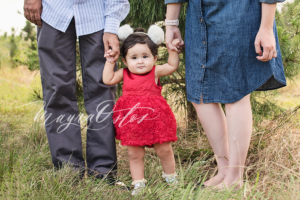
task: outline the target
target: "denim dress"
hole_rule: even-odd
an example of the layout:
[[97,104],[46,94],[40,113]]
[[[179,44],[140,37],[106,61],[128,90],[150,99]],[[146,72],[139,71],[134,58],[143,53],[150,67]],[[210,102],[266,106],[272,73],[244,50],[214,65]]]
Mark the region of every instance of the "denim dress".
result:
[[188,2],[186,21],[185,41],[186,59],[186,80],[187,100],[199,104],[201,95],[204,103],[222,103],[224,104],[237,102],[247,95],[254,91],[263,91],[277,89],[286,86],[286,80],[282,61],[275,20],[273,29],[276,41],[277,58],[264,62],[260,61],[256,59],[257,54],[255,50],[254,42],[260,26],[261,18],[261,3],[267,3],[271,4],[285,0],[165,0],[166,4],[171,3]]

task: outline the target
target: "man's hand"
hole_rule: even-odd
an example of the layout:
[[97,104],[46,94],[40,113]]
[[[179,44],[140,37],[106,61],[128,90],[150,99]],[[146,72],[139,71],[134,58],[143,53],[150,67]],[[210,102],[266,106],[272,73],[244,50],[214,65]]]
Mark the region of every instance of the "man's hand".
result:
[[42,6],[42,0],[24,0],[24,14],[25,18],[36,25],[40,27],[42,26],[41,20]]
[[[166,26],[166,45],[168,49],[168,50],[175,51],[179,53],[180,53],[184,45],[184,41],[182,40],[180,31],[178,27],[176,26]],[[178,39],[179,41],[178,45],[173,47],[172,42],[174,39]]]
[[[120,43],[116,34],[105,32],[103,38],[104,45],[105,49],[105,55],[107,55],[108,54],[111,59],[110,62],[116,62],[120,54],[120,50],[119,47]],[[110,49],[111,46],[112,51],[109,51]]]

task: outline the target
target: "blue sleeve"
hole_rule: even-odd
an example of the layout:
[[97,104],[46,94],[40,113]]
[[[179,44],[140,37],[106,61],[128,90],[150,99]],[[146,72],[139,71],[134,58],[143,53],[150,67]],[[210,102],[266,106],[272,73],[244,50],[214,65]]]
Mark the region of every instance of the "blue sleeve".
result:
[[188,2],[188,0],[164,0],[165,2],[165,4],[172,3],[177,3]]
[[260,4],[261,3],[274,4],[279,2],[283,2],[286,0],[259,0]]
[[104,32],[109,32],[111,33],[118,34],[118,30],[120,25],[120,22],[125,19],[129,12],[130,8],[130,6],[128,0],[104,0],[105,4],[105,25]]

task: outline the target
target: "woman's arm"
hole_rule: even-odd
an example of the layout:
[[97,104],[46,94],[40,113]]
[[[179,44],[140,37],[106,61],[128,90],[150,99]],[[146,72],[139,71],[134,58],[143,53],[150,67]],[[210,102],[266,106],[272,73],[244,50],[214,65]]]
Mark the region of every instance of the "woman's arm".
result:
[[[272,4],[262,3],[262,15],[260,28],[256,37],[255,41],[255,45],[256,53],[260,55],[256,57],[256,58],[261,61],[265,62],[277,57],[277,53],[273,53],[276,51],[276,44],[274,35],[273,30],[274,20],[276,8],[277,3]],[[263,51],[262,53],[261,47],[263,47]]]
[[[167,63],[163,65],[157,65],[155,69],[155,77],[158,78],[164,76],[170,75],[171,74],[177,70],[179,66],[179,56],[177,52],[175,51],[171,51],[170,49],[169,54],[168,63]],[[178,45],[179,41],[180,40],[175,40],[171,43],[174,45]]]
[[[174,25],[167,25],[166,28],[166,45],[168,49],[168,50],[175,51],[179,51],[178,49],[184,45],[184,43],[181,37],[181,35],[180,31],[178,27]],[[179,19],[181,8],[181,3],[170,3],[168,4],[167,5],[167,10],[166,19],[169,20],[174,20]],[[180,41],[180,42],[175,48],[172,44],[173,39],[179,39]]]
[[115,72],[114,70],[115,64],[116,63],[113,63],[106,61],[103,72],[103,76],[102,77],[104,84],[109,85],[114,85],[122,81],[123,77],[123,68],[120,69]]
[[181,3],[170,3],[168,4],[167,5],[167,10],[166,19],[169,20],[174,20],[179,19],[181,8]]

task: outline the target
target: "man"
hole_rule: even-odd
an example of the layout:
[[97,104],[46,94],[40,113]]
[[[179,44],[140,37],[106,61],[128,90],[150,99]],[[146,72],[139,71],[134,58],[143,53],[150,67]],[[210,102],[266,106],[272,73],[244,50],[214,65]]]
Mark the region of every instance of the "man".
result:
[[84,173],[85,164],[82,153],[81,130],[79,120],[79,113],[75,94],[76,80],[76,41],[78,36],[79,41],[83,81],[85,107],[88,115],[87,142],[86,153],[88,173],[98,178],[105,178],[111,180],[117,168],[116,162],[117,160],[116,153],[114,127],[111,116],[111,111],[115,100],[116,86],[106,86],[102,80],[102,74],[105,62],[104,54],[111,48],[113,49],[113,60],[117,61],[119,54],[119,41],[117,35],[120,22],[127,16],[130,7],[127,0],[75,0],[71,1],[51,0],[24,0],[24,14],[27,19],[38,26],[38,50],[40,62],[40,70],[43,92],[45,119],[45,126],[53,163],[56,168],[60,168],[64,162],[71,164],[75,170],[79,170]]

